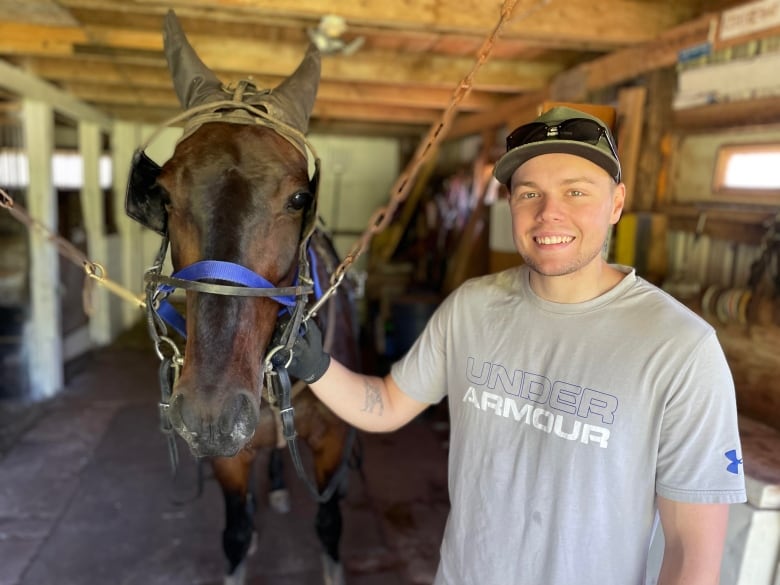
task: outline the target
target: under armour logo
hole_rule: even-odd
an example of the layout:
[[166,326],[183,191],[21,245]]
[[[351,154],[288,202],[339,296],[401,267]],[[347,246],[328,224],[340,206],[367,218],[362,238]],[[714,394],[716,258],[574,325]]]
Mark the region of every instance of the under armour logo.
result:
[[729,465],[727,467],[727,471],[734,474],[739,474],[739,466],[743,463],[742,459],[737,456],[736,450],[731,450],[724,453],[725,457],[730,461]]

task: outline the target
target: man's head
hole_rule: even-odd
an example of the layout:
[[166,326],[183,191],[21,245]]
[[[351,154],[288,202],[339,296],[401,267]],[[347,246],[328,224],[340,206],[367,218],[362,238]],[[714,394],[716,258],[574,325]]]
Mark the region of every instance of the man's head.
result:
[[532,122],[516,128],[506,139],[507,151],[498,161],[494,170],[494,175],[498,181],[509,187],[513,174],[519,167],[530,159],[543,154],[558,153],[570,154],[580,156],[603,168],[616,183],[621,182],[621,169],[614,140],[609,129],[603,121],[582,111],[566,107],[556,107],[549,110]]

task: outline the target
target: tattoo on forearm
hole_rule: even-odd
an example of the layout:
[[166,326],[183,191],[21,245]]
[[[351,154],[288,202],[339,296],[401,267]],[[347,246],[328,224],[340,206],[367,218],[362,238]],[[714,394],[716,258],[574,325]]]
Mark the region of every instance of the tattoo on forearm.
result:
[[380,416],[383,414],[384,406],[381,393],[381,389],[367,379],[365,382],[365,402],[362,412],[373,413],[377,408],[378,410],[377,414]]

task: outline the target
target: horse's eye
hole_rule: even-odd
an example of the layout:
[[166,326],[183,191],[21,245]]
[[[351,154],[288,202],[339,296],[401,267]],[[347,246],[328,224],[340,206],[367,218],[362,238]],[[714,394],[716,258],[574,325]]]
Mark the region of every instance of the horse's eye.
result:
[[307,191],[299,191],[290,197],[287,204],[288,208],[295,211],[299,211],[309,206],[311,203],[313,197],[312,194]]

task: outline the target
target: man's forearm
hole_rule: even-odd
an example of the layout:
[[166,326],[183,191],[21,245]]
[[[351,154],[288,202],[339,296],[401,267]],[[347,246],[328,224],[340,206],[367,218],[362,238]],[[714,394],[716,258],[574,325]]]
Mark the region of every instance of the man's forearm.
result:
[[335,360],[331,360],[331,364],[325,374],[316,382],[311,385],[312,390],[334,413],[357,428],[374,432],[385,432],[397,429],[422,411],[428,405],[415,401],[401,392],[389,376],[384,378],[359,374],[351,371]]

